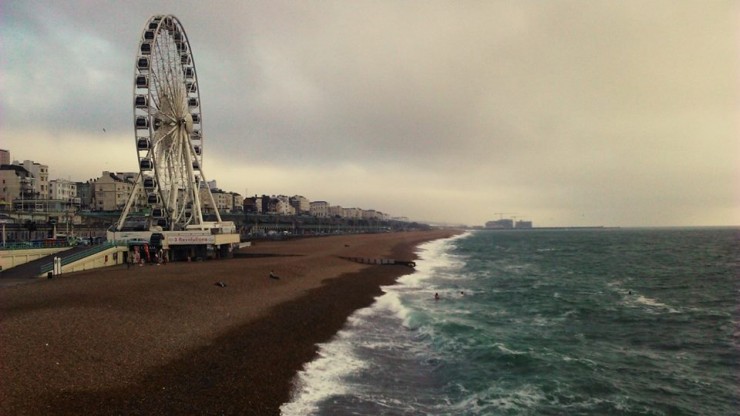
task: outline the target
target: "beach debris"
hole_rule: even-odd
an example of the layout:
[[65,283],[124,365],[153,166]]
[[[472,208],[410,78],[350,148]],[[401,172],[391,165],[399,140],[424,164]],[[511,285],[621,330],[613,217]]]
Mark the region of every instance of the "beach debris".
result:
[[270,271],[269,276],[269,278],[277,280],[281,279],[278,277],[280,276],[278,276],[272,271]]
[[215,285],[223,288],[227,286],[224,282],[220,281],[219,281],[215,283]]
[[388,265],[402,265],[414,268],[416,265],[414,261],[400,260],[395,259],[379,258],[350,257],[338,256],[340,258],[351,261],[363,264]]

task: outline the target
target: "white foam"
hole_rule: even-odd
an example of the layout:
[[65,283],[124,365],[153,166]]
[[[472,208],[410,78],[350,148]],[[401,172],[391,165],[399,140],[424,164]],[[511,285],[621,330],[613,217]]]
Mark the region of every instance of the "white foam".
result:
[[531,385],[525,384],[521,388],[512,391],[505,396],[495,400],[498,408],[509,410],[520,409],[518,410],[531,409],[539,402],[545,400],[545,396],[541,390]]
[[296,382],[291,400],[280,407],[281,415],[288,416],[292,415],[301,416],[312,414],[318,410],[317,404],[323,400],[333,395],[339,395],[347,393],[350,389],[343,379],[346,375],[362,370],[366,365],[354,355],[352,345],[348,340],[345,332],[340,332],[333,342],[319,345],[319,358],[305,365],[303,370],[298,373]]
[[661,303],[654,299],[646,297],[642,295],[640,295],[635,298],[637,303],[640,303],[644,305],[656,307],[666,307],[668,306],[662,303]]
[[390,312],[404,322],[408,319],[410,312],[408,308],[403,305],[397,292],[390,290],[385,293],[376,299],[374,304],[369,307],[359,311],[356,313],[362,316],[368,316],[377,314],[380,311],[386,311]]
[[399,319],[401,324],[408,328],[411,320],[411,311],[402,303],[402,298],[407,293],[419,294],[424,281],[433,276],[436,270],[457,266],[454,257],[447,253],[455,240],[467,237],[473,233],[466,233],[448,239],[436,240],[422,244],[418,249],[419,260],[413,273],[400,278],[397,285],[383,287],[383,292],[370,307],[359,310],[350,316],[345,330],[340,331],[334,339],[328,343],[319,345],[319,357],[306,365],[297,375],[291,400],[281,406],[281,414],[285,416],[298,415],[309,415],[318,411],[318,404],[332,396],[354,393],[356,388],[348,382],[347,376],[367,368],[368,364],[360,360],[354,351],[359,341],[365,348],[384,347],[388,343],[383,340],[368,340],[358,341],[353,332],[364,327],[366,322],[371,322],[375,317],[389,313]]
[[469,232],[460,235],[445,239],[435,240],[420,245],[417,250],[417,254],[421,261],[417,262],[415,275],[418,274],[425,275],[425,277],[430,277],[431,272],[437,269],[444,268],[456,268],[463,264],[461,260],[455,256],[449,253],[450,248],[454,245],[454,242],[460,239],[468,237],[473,234]]
[[502,352],[513,355],[520,355],[527,354],[527,352],[514,350],[507,348],[504,344],[500,343],[495,343],[494,346],[496,347]]
[[671,313],[679,313],[679,311],[672,307],[666,304],[660,302],[655,299],[647,297],[642,295],[639,295],[634,298],[635,302],[640,304],[654,308],[666,309]]
[[574,358],[566,355],[562,355],[561,359],[566,362],[571,362],[573,361],[583,363],[592,368],[597,367],[597,363],[594,361],[590,359],[584,358]]
[[502,411],[513,411],[517,412],[526,411],[530,411],[539,403],[545,400],[546,398],[543,392],[532,385],[526,384],[515,390],[503,392],[500,387],[494,384],[486,390],[473,393],[451,406],[455,414],[496,414]]

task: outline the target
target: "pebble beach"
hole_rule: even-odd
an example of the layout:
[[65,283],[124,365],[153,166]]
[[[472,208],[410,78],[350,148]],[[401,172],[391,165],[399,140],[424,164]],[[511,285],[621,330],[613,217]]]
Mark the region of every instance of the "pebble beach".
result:
[[439,230],[432,231],[322,237],[259,243],[239,251],[233,259],[137,267],[118,266],[70,274],[29,284],[0,288],[0,414],[17,415],[210,414],[278,415],[280,405],[290,399],[293,376],[316,355],[316,344],[331,339],[353,311],[371,304],[381,288],[413,270],[406,265],[370,265],[349,261],[345,257],[384,258],[414,260],[414,247],[423,242],[453,235],[453,231]]

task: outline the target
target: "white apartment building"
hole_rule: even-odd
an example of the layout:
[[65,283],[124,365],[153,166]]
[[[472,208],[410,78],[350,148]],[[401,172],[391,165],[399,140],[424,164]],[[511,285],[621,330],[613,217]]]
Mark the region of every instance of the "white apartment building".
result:
[[218,189],[212,190],[202,187],[199,191],[199,196],[203,212],[214,212],[213,204],[209,195],[208,196],[209,190],[216,204],[216,206],[219,212],[228,212],[232,210],[234,199],[232,194]]
[[31,183],[33,190],[34,198],[39,199],[46,199],[49,194],[49,170],[48,166],[28,160],[25,160],[21,163],[15,160],[13,164],[21,166],[27,170],[32,175],[33,179]]
[[329,203],[325,201],[314,201],[310,203],[310,214],[315,217],[321,218],[325,218],[329,216]]
[[296,213],[300,214],[309,213],[311,208],[310,205],[310,201],[305,197],[298,195],[296,195],[290,198],[291,205],[295,208]]
[[359,208],[344,208],[343,211],[343,217],[349,219],[361,219],[362,217],[362,212],[363,210]]
[[342,217],[344,213],[342,207],[337,205],[333,206],[329,206],[328,211],[329,216],[332,217]]
[[56,200],[60,200],[69,202],[76,198],[77,198],[77,183],[69,180],[61,179],[57,179],[49,181],[49,199]]
[[284,195],[279,195],[275,197],[276,201],[275,206],[275,213],[281,215],[295,215],[296,210],[290,203],[290,198]]
[[10,153],[9,151],[4,149],[0,149],[0,165],[9,165],[10,163]]
[[[99,211],[108,211],[123,210],[134,187],[134,180],[127,180],[122,177],[130,177],[130,173],[124,173],[118,174],[113,172],[103,171],[101,177],[93,181],[91,192],[92,200],[91,209]],[[146,199],[146,194],[141,186],[136,197],[135,205],[140,207],[145,205]]]
[[31,185],[32,179],[30,173],[20,166],[6,164],[0,171],[0,201],[7,203],[12,203],[15,199],[19,199],[32,196],[33,192]]
[[383,213],[372,209],[368,210],[364,210],[363,213],[363,219],[378,220],[382,220],[383,218]]

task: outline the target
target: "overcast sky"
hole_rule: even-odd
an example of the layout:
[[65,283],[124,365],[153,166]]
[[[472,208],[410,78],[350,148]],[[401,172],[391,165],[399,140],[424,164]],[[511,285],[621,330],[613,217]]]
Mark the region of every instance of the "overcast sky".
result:
[[0,6],[0,143],[17,160],[30,159],[50,166],[51,177],[83,181],[100,176],[102,171],[133,171],[137,169],[132,110],[135,57],[144,24],[152,14],[173,14],[181,21],[190,40],[201,90],[204,143],[204,173],[224,190],[246,194],[296,194],[348,207],[374,209],[410,219],[479,225],[503,215],[532,220],[536,226],[581,225],[632,226],[702,225],[740,225],[740,3],[736,1],[287,1],[66,1],[4,0]]

